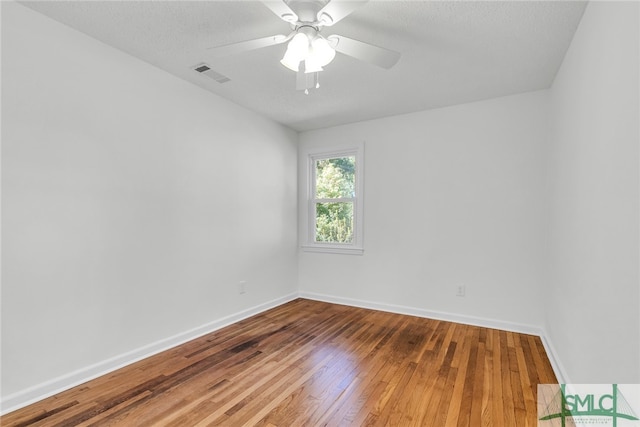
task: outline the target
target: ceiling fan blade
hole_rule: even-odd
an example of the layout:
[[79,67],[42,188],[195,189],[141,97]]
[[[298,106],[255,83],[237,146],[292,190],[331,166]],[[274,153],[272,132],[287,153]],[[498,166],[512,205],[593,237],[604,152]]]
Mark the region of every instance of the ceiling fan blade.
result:
[[400,53],[376,46],[353,39],[337,35],[332,35],[326,38],[332,47],[337,51],[360,60],[373,64],[386,69],[393,67],[401,57]]
[[298,21],[298,17],[288,5],[282,0],[263,0],[262,3],[281,19],[285,21],[290,23],[294,23]]
[[283,43],[290,39],[296,33],[293,33],[287,36],[283,35],[278,35],[265,37],[221,46],[206,49],[214,56],[218,56],[218,57],[231,55],[262,48]]
[[336,23],[354,11],[369,0],[331,0],[327,5],[318,12],[317,18],[324,26],[330,26]]

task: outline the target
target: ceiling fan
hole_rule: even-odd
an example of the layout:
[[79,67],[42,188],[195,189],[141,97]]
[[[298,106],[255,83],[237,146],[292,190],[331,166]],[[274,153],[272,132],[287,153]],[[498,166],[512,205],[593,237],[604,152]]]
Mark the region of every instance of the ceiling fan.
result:
[[330,35],[326,37],[320,34],[324,27],[330,27],[344,18],[369,0],[263,0],[262,3],[281,19],[289,24],[292,30],[288,35],[277,35],[211,48],[210,52],[215,56],[223,56],[235,54],[288,42],[286,52],[280,63],[289,69],[297,73],[296,88],[308,94],[308,90],[319,87],[319,72],[334,59],[336,51],[386,69],[393,67],[400,58],[400,53],[340,35]]

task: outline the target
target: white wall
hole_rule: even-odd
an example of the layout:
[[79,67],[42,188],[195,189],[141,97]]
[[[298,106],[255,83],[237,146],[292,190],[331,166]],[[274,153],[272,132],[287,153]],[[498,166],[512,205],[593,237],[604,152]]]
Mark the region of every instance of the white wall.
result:
[[[296,208],[296,133],[14,3],[2,2],[2,387],[3,398],[140,347],[291,294],[297,291]],[[238,295],[237,281],[247,280],[247,294]]]
[[[299,257],[299,286],[303,293],[328,296],[356,303],[364,301],[370,306],[399,305],[408,308],[538,327],[543,323],[541,266],[544,256],[545,168],[548,133],[547,121],[547,91],[543,91],[302,133],[300,137],[301,150],[318,146],[365,141],[365,207],[364,256],[353,256],[300,252]],[[455,297],[457,284],[466,284],[466,298]],[[299,200],[305,201],[304,186],[300,185]],[[300,203],[299,215],[303,215],[304,203]]]
[[551,90],[553,133],[551,171],[549,288],[546,299],[548,333],[570,381],[577,383],[640,383],[640,327],[639,228],[639,97],[639,3],[591,2],[587,8]]

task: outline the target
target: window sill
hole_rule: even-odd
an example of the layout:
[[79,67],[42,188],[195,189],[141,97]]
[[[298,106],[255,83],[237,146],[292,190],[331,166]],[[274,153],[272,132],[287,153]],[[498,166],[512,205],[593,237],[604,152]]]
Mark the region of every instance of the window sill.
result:
[[363,255],[364,249],[355,247],[336,246],[322,245],[302,245],[301,247],[304,252],[328,253],[337,254],[359,255]]

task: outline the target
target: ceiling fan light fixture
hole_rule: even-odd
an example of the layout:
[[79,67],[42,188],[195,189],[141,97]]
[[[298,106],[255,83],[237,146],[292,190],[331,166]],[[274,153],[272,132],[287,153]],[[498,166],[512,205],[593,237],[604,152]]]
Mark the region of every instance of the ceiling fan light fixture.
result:
[[302,33],[297,33],[291,40],[288,45],[287,53],[291,52],[292,55],[294,55],[301,60],[305,59],[309,52],[310,45],[309,40],[306,34]]
[[311,56],[313,56],[315,62],[316,62],[322,67],[327,65],[335,58],[336,52],[329,44],[327,40],[319,36],[312,41],[312,49]]
[[298,72],[301,60],[296,57],[287,50],[287,51],[284,56],[280,62],[283,65],[287,68],[295,72]]
[[308,37],[302,33],[298,33],[290,41],[284,56],[280,62],[286,67],[293,71],[297,72],[299,68],[299,63],[309,56],[309,49],[310,45]]
[[322,65],[317,61],[317,58],[312,55],[309,55],[305,60],[305,73],[310,73],[323,71]]
[[297,32],[288,43],[286,52],[280,62],[285,67],[295,72],[300,71],[300,63],[304,61],[304,73],[307,74],[317,73],[323,71],[323,67],[330,63],[335,58],[336,52],[329,41],[318,34],[317,28],[305,26],[297,30]]

